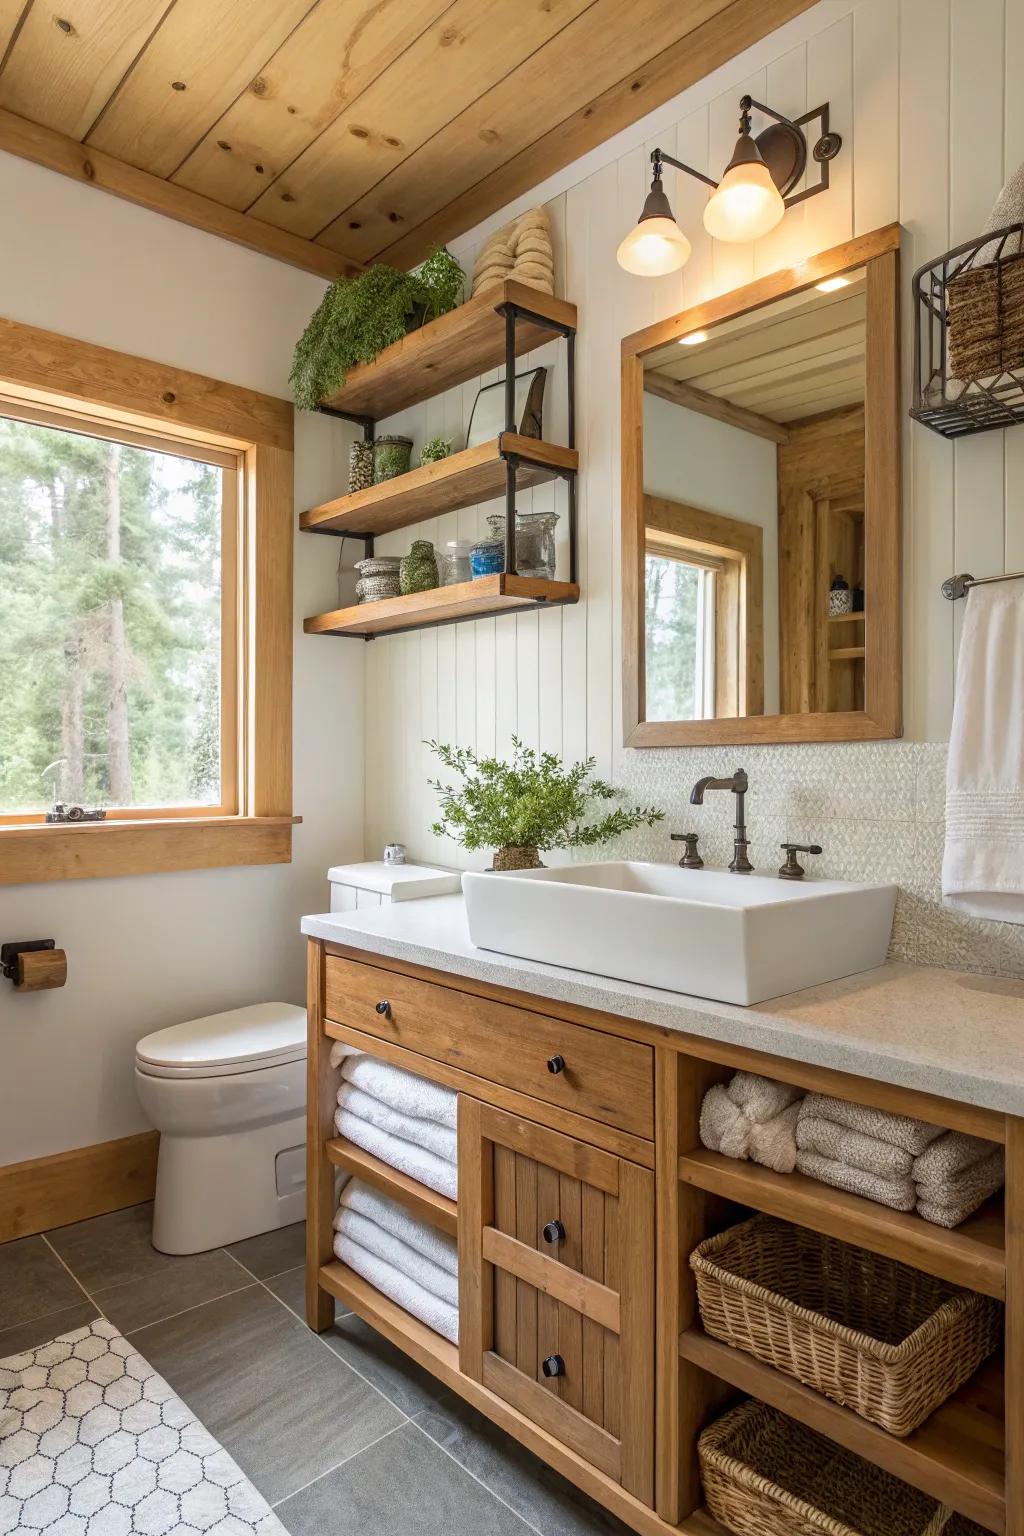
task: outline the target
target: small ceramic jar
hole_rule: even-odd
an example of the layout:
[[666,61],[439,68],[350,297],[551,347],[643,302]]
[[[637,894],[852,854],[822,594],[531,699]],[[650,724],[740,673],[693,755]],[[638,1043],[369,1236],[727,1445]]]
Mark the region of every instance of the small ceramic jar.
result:
[[374,471],[373,444],[365,440],[357,440],[351,444],[349,454],[349,489],[351,493],[368,489],[373,483]]
[[470,554],[471,573],[474,579],[488,575],[503,572],[505,567],[504,542],[492,539],[478,542],[473,545]]
[[360,577],[356,589],[358,603],[377,601],[400,595],[400,561],[397,557],[380,556],[363,559],[357,562],[355,567]]
[[411,462],[412,440],[406,437],[394,435],[384,435],[373,442],[374,466],[374,483],[383,483],[409,471]]
[[829,595],[829,615],[835,617],[847,615],[852,611],[852,596],[847,581],[840,574],[833,579]]

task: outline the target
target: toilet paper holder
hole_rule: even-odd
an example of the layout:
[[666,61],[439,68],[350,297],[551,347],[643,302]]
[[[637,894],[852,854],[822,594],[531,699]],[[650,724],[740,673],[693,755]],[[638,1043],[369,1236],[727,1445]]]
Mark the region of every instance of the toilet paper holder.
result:
[[67,980],[67,962],[65,950],[56,948],[55,939],[38,939],[29,941],[9,941],[0,945],[0,973],[13,982],[16,991],[33,991],[62,987]]

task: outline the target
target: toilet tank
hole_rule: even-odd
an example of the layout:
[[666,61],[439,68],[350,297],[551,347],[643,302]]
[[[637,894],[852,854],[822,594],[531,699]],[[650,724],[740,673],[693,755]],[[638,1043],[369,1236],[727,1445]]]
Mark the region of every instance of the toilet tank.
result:
[[340,912],[391,904],[395,902],[447,894],[457,894],[461,889],[461,875],[459,871],[440,867],[411,864],[392,865],[380,860],[348,865],[334,866],[328,870],[331,893],[330,910]]

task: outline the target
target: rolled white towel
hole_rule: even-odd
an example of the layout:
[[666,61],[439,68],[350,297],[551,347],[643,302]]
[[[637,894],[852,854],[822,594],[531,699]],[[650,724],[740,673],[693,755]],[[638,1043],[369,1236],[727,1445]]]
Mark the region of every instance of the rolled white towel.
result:
[[335,1233],[333,1247],[336,1257],[365,1279],[378,1290],[454,1344],[458,1344],[459,1322],[458,1310],[405,1275],[345,1233]]
[[766,1122],[753,1124],[750,1131],[749,1144],[750,1157],[756,1163],[780,1173],[792,1173],[796,1167],[797,1153],[796,1131],[800,1106],[798,1101],[793,1103]]
[[339,1229],[342,1211],[347,1208],[357,1212],[419,1252],[426,1258],[452,1275],[457,1275],[458,1265],[457,1245],[454,1239],[415,1215],[397,1202],[358,1178],[351,1178],[341,1193],[338,1213],[335,1218],[335,1230]]
[[421,1147],[450,1162],[455,1162],[457,1155],[456,1132],[429,1119],[403,1114],[347,1081],[343,1081],[337,1097],[340,1107],[351,1111],[388,1134],[398,1136],[404,1140]]
[[334,1068],[340,1067],[345,1059],[350,1056],[358,1056],[364,1054],[361,1050],[342,1041],[335,1040],[332,1044],[329,1055],[330,1065]]
[[732,1101],[723,1085],[713,1085],[705,1095],[701,1107],[699,1131],[701,1142],[708,1149],[738,1160],[746,1160],[749,1155],[751,1123],[741,1109]]
[[347,1109],[339,1108],[335,1114],[335,1125],[339,1134],[385,1162],[447,1197],[453,1199],[457,1198],[457,1170],[454,1164],[421,1147],[385,1132]]
[[335,1231],[347,1236],[440,1299],[454,1307],[458,1307],[458,1281],[456,1275],[427,1259],[424,1255],[350,1207],[342,1207],[336,1216]]
[[432,1120],[454,1132],[457,1122],[457,1096],[454,1090],[364,1053],[344,1047],[346,1054],[335,1063],[332,1048],[332,1064],[341,1065],[343,1079],[401,1114]]
[[729,1099],[742,1110],[748,1120],[755,1124],[762,1124],[774,1119],[802,1096],[800,1090],[789,1085],[746,1071],[737,1071],[726,1088]]
[[820,1117],[897,1147],[915,1157],[919,1156],[931,1142],[943,1135],[943,1128],[909,1117],[821,1094],[809,1093],[803,1101],[803,1117]]

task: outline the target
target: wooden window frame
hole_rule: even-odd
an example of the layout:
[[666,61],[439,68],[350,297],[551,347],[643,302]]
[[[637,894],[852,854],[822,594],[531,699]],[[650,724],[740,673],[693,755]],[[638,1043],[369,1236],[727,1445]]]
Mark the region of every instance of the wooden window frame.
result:
[[291,861],[292,811],[292,666],[293,410],[287,401],[0,318],[0,413],[169,452],[195,452],[224,470],[222,673],[224,697],[236,699],[233,711],[222,707],[222,804],[215,807],[131,808],[96,823],[45,825],[40,817],[0,818],[0,885]]
[[[899,278],[900,225],[893,223],[624,337],[621,344],[621,489],[623,741],[633,747],[892,739],[902,734],[900,395]],[[763,715],[701,721],[654,722],[643,719],[644,603],[644,492],[643,407],[645,356],[686,335],[755,309],[859,267],[866,267],[867,314],[866,337],[868,387],[865,404],[865,498],[866,586],[872,595],[865,617],[865,709],[842,712]]]

